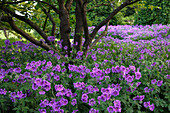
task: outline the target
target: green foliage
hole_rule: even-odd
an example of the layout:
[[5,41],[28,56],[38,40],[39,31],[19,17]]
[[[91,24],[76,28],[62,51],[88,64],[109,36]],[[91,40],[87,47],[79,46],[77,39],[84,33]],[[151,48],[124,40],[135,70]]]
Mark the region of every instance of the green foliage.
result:
[[170,11],[169,6],[170,4],[168,0],[145,0],[144,8],[143,8],[140,10],[139,11],[135,16],[135,20],[134,24],[148,25],[155,24],[165,24],[165,25],[170,23],[170,18],[169,20],[170,16],[169,13]]

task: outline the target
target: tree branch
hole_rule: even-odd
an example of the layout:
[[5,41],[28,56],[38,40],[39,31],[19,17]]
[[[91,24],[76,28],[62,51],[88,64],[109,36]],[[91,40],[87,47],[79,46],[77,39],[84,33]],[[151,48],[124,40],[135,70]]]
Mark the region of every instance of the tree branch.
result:
[[82,17],[84,29],[85,39],[85,41],[83,45],[84,49],[83,47],[83,51],[86,51],[88,49],[89,41],[90,38],[89,33],[87,21],[86,12],[86,8],[88,3],[86,2],[87,3],[83,3],[82,8]]
[[[48,18],[48,17],[47,15],[44,23],[43,30],[44,32],[46,27],[46,26]],[[48,14],[50,12],[50,8],[49,7]]]
[[87,51],[92,49],[97,43],[101,38],[107,34],[108,28],[110,22],[109,20],[105,28],[105,29],[101,35],[93,42]]
[[66,4],[65,5],[66,8],[69,13],[71,6],[73,2],[73,0],[67,0]]
[[12,11],[7,8],[5,8],[1,9],[9,13],[13,16],[22,21],[26,23],[36,30],[43,38],[50,46],[50,43],[48,39],[48,37],[45,33],[45,32],[40,29],[37,25],[28,19],[23,16],[22,16],[15,14],[16,13]]
[[25,32],[17,27],[14,22],[12,18],[12,17],[7,16],[3,16],[1,19],[1,21],[8,22],[13,30],[19,34],[20,34],[25,38],[34,44],[39,46],[43,48],[48,51],[49,50],[51,49],[49,46],[44,43],[40,41],[35,40],[35,39]]
[[43,10],[44,12],[47,16],[47,18],[48,16],[53,26],[52,25],[52,29],[51,36],[55,36],[56,24],[53,19],[51,15],[50,16],[49,12],[46,11],[44,7]]
[[4,26],[3,28],[4,34],[7,39],[8,39],[8,36],[6,32],[6,28]]

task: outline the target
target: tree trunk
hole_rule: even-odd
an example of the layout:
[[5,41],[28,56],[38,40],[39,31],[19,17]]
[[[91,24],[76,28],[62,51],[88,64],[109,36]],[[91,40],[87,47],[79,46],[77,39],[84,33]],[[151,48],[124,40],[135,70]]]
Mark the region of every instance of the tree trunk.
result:
[[[64,1],[62,0],[58,0],[59,4],[59,8],[60,12],[59,11],[60,25],[60,34],[62,42],[62,51],[69,56],[70,56],[71,46],[70,40],[70,36],[69,36],[71,31],[70,27],[69,18],[69,14],[64,4]],[[67,45],[67,49],[65,51],[64,47],[66,47]]]
[[74,45],[75,43],[74,47],[77,51],[82,50],[82,40],[83,36],[82,38],[83,30],[83,24],[82,15],[81,8],[83,3],[82,0],[81,1],[77,0],[76,1],[76,12],[75,10],[76,18],[76,25],[74,37]]

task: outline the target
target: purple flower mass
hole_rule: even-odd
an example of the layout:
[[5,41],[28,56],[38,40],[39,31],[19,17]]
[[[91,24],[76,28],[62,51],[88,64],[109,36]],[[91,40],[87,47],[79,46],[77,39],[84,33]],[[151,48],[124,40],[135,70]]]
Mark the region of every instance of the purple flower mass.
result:
[[[99,43],[87,52],[88,53],[84,56],[83,48],[77,51],[76,45],[84,47],[86,40],[83,36],[82,43],[70,41],[71,51],[69,51],[70,47],[61,40],[56,43],[56,48],[52,45],[55,40],[55,36],[48,36],[46,42],[43,38],[39,40],[43,42],[42,44],[48,45],[51,49],[42,50],[42,47],[48,47],[46,46],[42,46],[40,47],[34,44],[21,39],[16,39],[21,41],[12,42],[14,40],[5,40],[5,44],[0,45],[0,98],[5,99],[10,99],[10,105],[5,106],[4,111],[5,113],[9,111],[10,106],[14,106],[25,101],[29,101],[25,104],[30,108],[24,112],[29,112],[29,109],[36,110],[33,112],[47,113],[45,112],[58,113],[62,113],[66,112],[73,113],[80,112],[99,113],[105,112],[110,113],[123,112],[128,112],[128,106],[124,105],[127,104],[132,105],[133,112],[135,113],[139,110],[146,112],[162,112],[168,110],[168,101],[165,100],[166,95],[168,95],[168,85],[170,77],[169,72],[170,62],[169,58],[170,46],[170,36],[169,34],[170,24],[166,25],[134,25],[133,26],[127,25],[108,26],[108,34],[99,40]],[[103,26],[99,31],[97,35],[99,35],[106,29]],[[74,37],[74,32],[69,34]],[[84,107],[88,107],[88,110],[84,110]],[[63,51],[61,53],[56,50]],[[24,105],[20,109],[24,109]],[[67,54],[68,51],[71,54]],[[120,41],[119,37],[122,38]],[[161,101],[157,103],[160,99]]]

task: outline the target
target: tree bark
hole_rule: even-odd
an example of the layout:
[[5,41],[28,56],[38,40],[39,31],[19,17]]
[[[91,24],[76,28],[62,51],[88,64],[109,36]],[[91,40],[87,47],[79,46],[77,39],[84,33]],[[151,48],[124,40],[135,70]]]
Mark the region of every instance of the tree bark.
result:
[[86,2],[84,2],[82,8],[82,17],[84,29],[85,39],[85,41],[83,45],[83,51],[86,51],[88,49],[90,42],[89,44],[90,40],[90,39],[88,27],[86,13],[86,8],[88,3]]
[[[58,0],[60,13],[59,12],[60,24],[60,34],[62,42],[62,51],[69,56],[70,56],[71,46],[70,39],[70,35],[69,37],[71,30],[69,20],[69,14],[64,4],[64,0]],[[67,50],[64,49],[65,46],[67,46]]]
[[76,18],[76,25],[74,37],[74,47],[76,50],[77,51],[82,50],[82,41],[83,35],[82,37],[83,31],[83,25],[82,14],[81,9],[83,2],[82,0],[76,0],[76,12],[75,10]]

